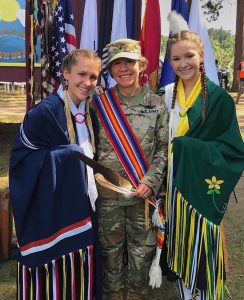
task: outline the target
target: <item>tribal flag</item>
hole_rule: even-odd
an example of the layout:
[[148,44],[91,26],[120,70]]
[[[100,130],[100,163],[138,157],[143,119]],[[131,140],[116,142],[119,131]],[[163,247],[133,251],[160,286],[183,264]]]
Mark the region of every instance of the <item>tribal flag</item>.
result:
[[141,79],[144,82],[149,82],[150,87],[153,91],[157,91],[157,72],[159,62],[161,35],[160,9],[159,2],[158,0],[147,0],[140,39],[141,45],[142,53],[148,60],[148,65],[144,73],[145,77]]
[[106,46],[110,41],[112,28],[114,2],[114,1],[115,0],[104,0],[101,2],[100,21],[99,26],[98,56],[102,59],[102,63],[101,80],[103,84],[107,86],[108,84],[107,80],[108,74],[107,70],[105,67],[108,61],[108,52]]
[[126,0],[118,0],[114,2],[113,13],[112,27],[111,36],[110,42],[113,42],[119,39],[126,38],[127,38],[126,18]]
[[207,29],[205,24],[203,15],[201,11],[201,7],[200,2],[199,0],[194,0],[196,1],[192,1],[189,18],[189,24],[188,22],[189,29],[195,32],[200,36],[202,41],[204,45],[204,63],[207,77],[211,80],[218,85],[219,85],[219,79],[218,81],[217,71],[213,54],[209,37]]
[[61,82],[62,76],[61,67],[64,56],[72,50],[76,49],[76,37],[74,23],[74,18],[72,12],[71,5],[69,0],[59,0],[56,7],[53,21],[52,38],[50,48],[50,61],[51,83],[56,91]]
[[[159,86],[162,87],[173,82],[174,82],[175,76],[174,72],[169,61],[168,54],[168,52],[166,52],[162,69],[161,77]],[[171,7],[171,11],[175,11],[180,14],[181,14],[184,19],[188,22],[188,17],[186,1],[184,0],[172,0]]]
[[126,0],[126,20],[127,36],[128,38],[133,39],[134,35],[135,27],[135,1],[133,0]]
[[[112,26],[110,42],[113,42],[119,39],[126,38],[127,38],[126,16],[126,1],[124,0],[118,0],[114,2],[113,13]],[[107,80],[107,84],[109,88],[114,86],[117,82],[109,75],[108,74]]]
[[142,4],[142,0],[126,0],[126,22],[127,34],[127,38],[137,40],[139,40],[141,29],[141,18]]
[[80,48],[83,48],[92,50],[96,52],[98,48],[98,37],[97,16],[97,0],[86,0],[85,4],[82,29],[81,34],[80,44]]

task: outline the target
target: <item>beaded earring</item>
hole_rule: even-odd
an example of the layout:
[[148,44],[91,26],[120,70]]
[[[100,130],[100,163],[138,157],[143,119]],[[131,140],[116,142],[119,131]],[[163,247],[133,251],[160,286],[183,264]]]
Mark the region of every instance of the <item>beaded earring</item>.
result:
[[66,78],[64,81],[63,79],[62,86],[63,84],[63,89],[66,90],[68,90],[68,81]]
[[202,75],[203,74],[205,69],[204,67],[204,63],[205,62],[201,61],[199,67],[199,71]]

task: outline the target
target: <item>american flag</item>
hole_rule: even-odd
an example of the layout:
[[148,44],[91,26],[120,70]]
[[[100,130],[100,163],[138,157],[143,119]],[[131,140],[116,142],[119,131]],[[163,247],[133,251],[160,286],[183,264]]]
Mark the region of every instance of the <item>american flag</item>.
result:
[[64,56],[68,53],[76,48],[76,37],[74,23],[74,17],[72,13],[71,5],[69,0],[59,0],[56,7],[53,20],[52,38],[50,48],[50,62],[51,82],[55,90],[56,90],[61,82],[62,76],[61,67]]

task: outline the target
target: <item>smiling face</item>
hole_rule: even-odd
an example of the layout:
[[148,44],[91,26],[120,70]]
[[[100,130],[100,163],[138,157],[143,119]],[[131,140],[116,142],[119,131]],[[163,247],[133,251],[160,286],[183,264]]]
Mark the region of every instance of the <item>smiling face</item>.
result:
[[84,56],[78,55],[76,59],[76,63],[72,65],[69,69],[64,68],[63,72],[63,76],[68,82],[68,92],[71,98],[76,105],[79,105],[81,101],[86,99],[96,86],[98,77],[100,70],[100,66],[97,60],[90,58]]
[[120,88],[122,88],[127,89],[125,88],[136,89],[139,85],[139,75],[141,71],[141,68],[138,60],[134,60],[126,58],[119,58],[117,59],[111,63],[110,71],[114,79],[117,83]]
[[173,43],[170,48],[170,61],[174,71],[182,80],[186,84],[194,85],[198,78],[200,73],[199,70],[200,62],[203,61],[203,51],[199,51],[195,43],[191,41],[187,40],[180,40]]

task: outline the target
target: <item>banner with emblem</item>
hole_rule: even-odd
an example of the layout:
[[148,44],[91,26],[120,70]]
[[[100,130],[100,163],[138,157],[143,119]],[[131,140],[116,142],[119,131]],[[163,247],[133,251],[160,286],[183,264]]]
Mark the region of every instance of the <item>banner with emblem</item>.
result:
[[[0,66],[20,66],[25,67],[26,58],[25,39],[25,0],[12,0],[11,4],[7,1],[1,1],[0,12]],[[37,57],[36,62],[40,62],[40,41],[41,40],[37,39],[36,49]]]

